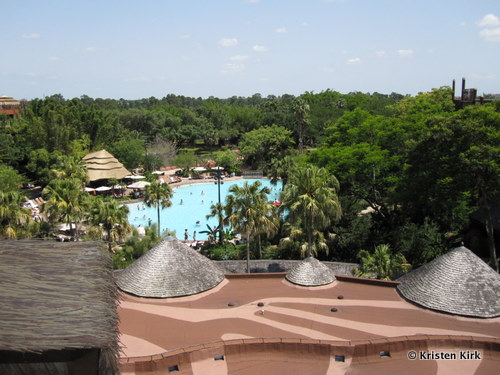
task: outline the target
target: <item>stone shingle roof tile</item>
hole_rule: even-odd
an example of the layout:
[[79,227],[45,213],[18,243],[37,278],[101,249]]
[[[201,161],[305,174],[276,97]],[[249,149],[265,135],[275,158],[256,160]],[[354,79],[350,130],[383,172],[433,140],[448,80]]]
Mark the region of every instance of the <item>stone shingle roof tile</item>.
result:
[[210,260],[197,252],[184,243],[173,237],[168,237],[162,241],[117,275],[117,284],[120,289],[128,293],[142,297],[164,298],[186,296],[200,293],[211,289],[218,285],[224,278],[224,273]]
[[312,257],[308,257],[301,262],[297,264],[287,273],[286,278],[289,282],[303,286],[318,286],[332,283],[336,279],[332,271],[332,270],[316,259]]
[[453,314],[473,317],[488,318],[500,316],[500,275],[468,249],[462,246],[399,278],[400,284],[397,288],[403,297],[417,304],[430,309]]

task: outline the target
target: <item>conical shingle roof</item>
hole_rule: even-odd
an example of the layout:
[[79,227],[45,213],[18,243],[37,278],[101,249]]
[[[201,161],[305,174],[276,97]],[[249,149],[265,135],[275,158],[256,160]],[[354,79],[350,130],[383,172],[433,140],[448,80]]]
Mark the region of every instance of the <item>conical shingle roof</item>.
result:
[[122,271],[117,277],[117,284],[120,289],[128,293],[142,297],[164,298],[186,296],[200,293],[211,289],[218,285],[224,278],[223,272],[208,259],[174,237],[167,237],[131,265]]
[[459,247],[423,266],[399,278],[400,284],[397,288],[403,297],[426,308],[448,313],[473,317],[488,318],[500,316],[500,275],[467,248]]
[[130,174],[130,173],[115,157],[105,150],[101,150],[86,155],[83,159],[89,177],[89,181],[96,181],[102,179],[108,179],[115,178],[119,180]]
[[286,279],[292,283],[304,286],[318,286],[332,283],[335,279],[333,272],[325,265],[313,257],[308,257],[301,262],[295,265],[286,275]]

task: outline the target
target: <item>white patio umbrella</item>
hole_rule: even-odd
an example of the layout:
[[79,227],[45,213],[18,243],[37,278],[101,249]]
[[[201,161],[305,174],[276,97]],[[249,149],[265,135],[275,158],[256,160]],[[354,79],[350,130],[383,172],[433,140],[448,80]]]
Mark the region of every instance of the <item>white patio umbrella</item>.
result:
[[99,192],[102,192],[111,190],[113,188],[106,186],[99,186],[101,187],[97,187],[95,190]]
[[146,181],[139,181],[137,182],[136,182],[127,186],[128,188],[133,189],[144,189],[146,185],[147,186],[151,184],[150,183]]
[[146,176],[138,175],[127,175],[129,176],[125,176],[124,179],[129,179],[138,180],[146,178],[144,177]]

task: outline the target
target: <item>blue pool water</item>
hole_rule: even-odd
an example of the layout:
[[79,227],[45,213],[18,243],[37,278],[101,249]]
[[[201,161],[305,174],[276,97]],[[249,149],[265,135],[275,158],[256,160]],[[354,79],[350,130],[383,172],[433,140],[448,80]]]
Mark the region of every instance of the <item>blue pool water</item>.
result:
[[[206,219],[206,215],[210,213],[210,206],[218,202],[218,187],[212,179],[211,182],[186,185],[173,188],[172,206],[160,211],[161,231],[167,229],[175,232],[177,238],[184,240],[184,232],[186,228],[189,233],[189,240],[192,240],[193,231],[196,231],[196,240],[206,240],[208,234],[201,234],[198,232],[207,230],[207,224],[212,228],[218,225],[218,219],[215,217]],[[153,223],[157,222],[157,209],[154,207],[148,207],[141,202],[128,205],[129,209],[128,219],[130,224],[136,227],[140,226],[147,227],[150,218]],[[262,183],[262,187],[266,186],[272,189],[268,199],[272,201],[279,197],[281,184],[274,186],[266,179],[244,179],[233,181],[225,181],[220,185],[221,197],[221,203],[225,203],[225,198],[231,185],[236,185],[242,186],[245,182],[252,183],[257,180]],[[195,223],[199,221],[199,226]]]

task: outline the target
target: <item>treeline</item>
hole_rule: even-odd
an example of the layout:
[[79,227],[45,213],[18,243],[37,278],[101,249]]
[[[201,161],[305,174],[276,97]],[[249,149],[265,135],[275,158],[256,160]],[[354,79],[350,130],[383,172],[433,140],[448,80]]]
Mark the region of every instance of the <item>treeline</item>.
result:
[[[372,251],[377,245],[386,244],[396,253],[402,253],[413,266],[421,265],[464,241],[471,249],[487,248],[491,259],[496,259],[493,215],[500,198],[499,189],[500,101],[458,109],[454,105],[450,88],[442,88],[412,96],[355,93],[343,94],[329,90],[318,93],[307,92],[297,97],[289,95],[261,97],[257,94],[249,98],[206,99],[169,95],[161,99],[118,100],[83,97],[66,100],[59,95],[30,101],[19,117],[0,119],[0,189],[9,190],[24,181],[46,186],[51,178],[50,172],[63,156],[81,157],[87,152],[105,148],[129,168],[145,165],[150,169],[167,163],[162,151],[168,148],[176,150],[190,149],[192,153],[209,150],[229,164],[235,162],[231,149],[238,149],[247,167],[263,169],[268,176],[286,181],[290,172],[298,167],[313,164],[336,176],[340,184],[341,218],[318,233],[331,251],[317,254],[319,258],[343,261],[357,261],[356,255],[363,249]],[[281,231],[273,238],[267,238],[268,243],[278,245],[280,258],[298,258],[300,243],[280,242],[287,234]],[[470,229],[470,213],[482,208],[484,243],[475,242],[466,236]]]
[[[144,150],[162,141],[172,142],[177,148],[208,147],[219,148],[225,145],[237,145],[245,133],[265,126],[278,125],[291,131],[294,139],[298,142],[294,104],[298,98],[290,95],[262,97],[258,94],[248,98],[236,97],[225,99],[210,98],[206,99],[169,95],[161,99],[154,98],[135,100],[94,99],[87,96],[65,100],[60,94],[29,101],[21,115],[14,119],[0,119],[0,162],[16,169],[29,180],[35,183],[44,183],[41,171],[47,169],[57,154],[79,154],[104,148],[111,152],[124,163],[127,168],[135,168],[144,162]],[[335,121],[345,112],[358,108],[366,110],[375,115],[388,114],[388,108],[403,97],[397,94],[390,95],[353,93],[345,95],[332,91],[326,91],[318,94],[308,93],[301,96],[310,106],[310,122],[304,134],[304,141],[307,146],[315,146],[324,138],[326,121]]]

